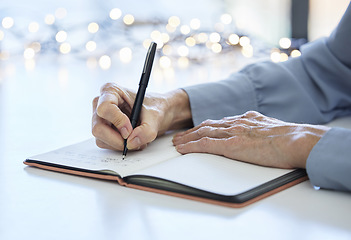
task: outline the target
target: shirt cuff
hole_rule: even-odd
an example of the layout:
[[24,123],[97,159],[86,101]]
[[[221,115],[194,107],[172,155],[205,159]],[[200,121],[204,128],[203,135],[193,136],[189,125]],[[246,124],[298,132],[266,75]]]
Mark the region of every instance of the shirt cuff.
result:
[[332,128],[322,137],[312,150],[307,160],[306,169],[309,177],[312,184],[319,187],[344,191],[351,191],[351,129],[336,128]]

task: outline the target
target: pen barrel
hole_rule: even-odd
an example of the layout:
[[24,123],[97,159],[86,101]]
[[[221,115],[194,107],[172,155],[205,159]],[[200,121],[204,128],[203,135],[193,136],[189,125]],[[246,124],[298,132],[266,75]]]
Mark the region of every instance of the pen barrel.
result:
[[[145,94],[147,86],[148,85],[143,84],[139,84],[139,89],[136,96],[132,111],[130,118],[130,119],[133,129],[136,127],[139,120],[140,114],[142,107],[143,101]],[[143,75],[142,77],[144,77]]]

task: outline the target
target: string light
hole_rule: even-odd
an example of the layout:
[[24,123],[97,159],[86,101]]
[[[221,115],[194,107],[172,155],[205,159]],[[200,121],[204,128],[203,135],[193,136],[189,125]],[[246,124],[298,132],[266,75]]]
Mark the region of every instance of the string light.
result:
[[301,56],[301,52],[298,50],[294,49],[291,53],[291,57],[294,57],[292,58],[297,57]]
[[166,56],[162,56],[161,58],[160,56],[159,63],[162,68],[167,68],[171,67],[171,60],[170,58]]
[[291,40],[288,38],[282,38],[279,40],[279,44],[281,48],[286,49],[290,48],[291,44]]
[[171,16],[168,21],[168,23],[171,27],[175,28],[179,26],[180,24],[180,18],[176,16]]
[[58,19],[62,19],[66,17],[67,15],[67,10],[64,8],[58,8],[55,12],[55,17]]
[[91,33],[96,33],[99,29],[99,25],[97,23],[93,22],[89,24],[88,27],[88,31]]
[[9,17],[5,17],[4,19],[3,17],[2,24],[3,28],[8,29],[10,29],[12,26],[13,28],[14,22],[13,18]]
[[216,32],[214,32],[210,34],[209,38],[212,43],[216,43],[220,42],[221,38],[220,34]]
[[128,14],[124,16],[123,21],[126,25],[132,25],[134,23],[135,19],[133,15],[129,14]]
[[99,62],[99,66],[104,70],[106,70],[110,68],[111,66],[111,59],[108,55],[104,55],[100,57]]
[[229,43],[232,45],[237,45],[239,42],[239,36],[236,34],[230,34],[228,38]]
[[195,18],[191,20],[190,23],[190,28],[195,29],[193,30],[197,30],[199,29],[201,25],[201,21],[199,19]]
[[61,43],[62,42],[66,41],[67,37],[67,33],[64,31],[61,31],[57,32],[57,33],[55,37],[56,41]]
[[92,41],[88,41],[86,44],[86,49],[90,52],[92,52],[96,50],[96,45],[97,47],[96,42]]
[[31,22],[28,26],[28,31],[32,33],[34,33],[38,32],[39,28],[39,24],[36,22]]
[[44,22],[48,25],[51,25],[55,23],[55,16],[51,14],[47,14],[49,15],[46,15]]
[[[227,13],[220,15],[220,22],[214,23],[212,31],[201,29],[201,19],[193,18],[188,24],[183,24],[180,18],[176,16],[161,20],[157,19],[138,21],[130,14],[125,14],[121,21],[122,11],[118,8],[112,8],[108,13],[108,18],[101,21],[91,21],[86,24],[88,32],[94,34],[91,38],[74,46],[74,51],[67,41],[68,37],[67,29],[70,35],[75,34],[80,25],[66,27],[63,21],[57,21],[67,16],[67,9],[58,7],[54,14],[46,14],[43,22],[47,25],[43,27],[37,22],[28,23],[29,38],[24,35],[25,42],[23,50],[23,58],[28,62],[28,66],[35,66],[35,61],[40,55],[57,52],[57,46],[60,54],[70,54],[81,57],[85,55],[87,67],[92,69],[99,66],[103,69],[111,68],[112,57],[118,55],[121,63],[131,63],[133,53],[131,48],[119,46],[124,42],[131,43],[132,47],[141,46],[147,49],[152,41],[157,43],[159,59],[159,65],[164,73],[172,68],[172,63],[181,68],[186,67],[192,62],[200,62],[218,54],[231,53],[231,49],[238,48],[244,57],[252,57],[254,52],[255,40],[251,44],[252,39],[238,32],[233,31],[233,17]],[[279,49],[272,51],[270,56],[272,61],[277,62],[285,61],[290,57],[296,57],[301,55],[300,51],[294,47],[297,43],[292,44],[290,38],[281,38],[279,42]],[[12,17],[8,16],[2,19],[0,33],[0,41],[8,41],[8,35],[19,36],[19,27],[13,28],[15,21]],[[133,27],[152,27],[149,38],[142,41],[128,33]],[[32,41],[41,28],[53,30],[50,37],[33,42]],[[7,44],[1,44],[0,59],[5,60],[20,53],[6,51]],[[115,35],[123,40],[110,42]],[[255,53],[264,52],[259,49]],[[101,40],[107,44],[101,44]],[[58,31],[56,29],[66,29]]]
[[132,59],[132,50],[130,48],[126,47],[122,48],[119,52],[120,60],[124,63],[129,63]]
[[34,49],[30,48],[26,48],[23,54],[24,58],[26,59],[30,59],[34,58],[35,54],[35,53]]
[[61,44],[59,49],[62,54],[68,54],[71,50],[71,45],[68,43],[63,43]]
[[180,32],[184,35],[185,35],[189,34],[191,30],[189,26],[187,25],[182,25],[180,29]]
[[109,15],[112,20],[116,20],[119,19],[122,15],[122,11],[118,8],[114,8],[110,11]]
[[222,23],[227,25],[231,23],[232,21],[232,16],[230,14],[224,13],[226,14],[222,14],[220,20],[221,18],[221,21]]

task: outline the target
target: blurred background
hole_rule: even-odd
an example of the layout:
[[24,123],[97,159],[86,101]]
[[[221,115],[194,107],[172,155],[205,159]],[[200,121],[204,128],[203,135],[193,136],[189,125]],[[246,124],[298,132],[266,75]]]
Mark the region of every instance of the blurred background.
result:
[[[133,0],[127,1],[113,0],[63,0],[59,1],[35,0],[31,1],[19,0],[6,1],[2,0],[0,4],[0,147],[13,152],[20,148],[26,148],[29,155],[90,137],[91,99],[99,94],[99,89],[104,83],[113,81],[128,88],[136,89],[140,76],[147,48],[151,40],[157,42],[158,49],[148,91],[165,92],[175,88],[210,81],[220,80],[249,63],[263,59],[279,62],[300,55],[299,48],[301,44],[329,34],[340,19],[350,0],[182,0],[173,1],[159,0]],[[19,139],[27,139],[20,144]]]

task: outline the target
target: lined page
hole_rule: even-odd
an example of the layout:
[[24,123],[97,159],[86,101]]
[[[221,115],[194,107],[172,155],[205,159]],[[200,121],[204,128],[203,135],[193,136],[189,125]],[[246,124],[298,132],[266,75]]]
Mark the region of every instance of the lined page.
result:
[[95,139],[92,139],[76,144],[65,147],[46,153],[34,156],[29,159],[72,167],[98,171],[109,170],[113,171],[122,177],[167,160],[174,157],[181,156],[175,149],[172,143],[172,135],[170,134],[160,137],[148,145],[144,150],[138,151],[128,151],[126,158],[122,161],[122,152],[98,148],[95,143]]

